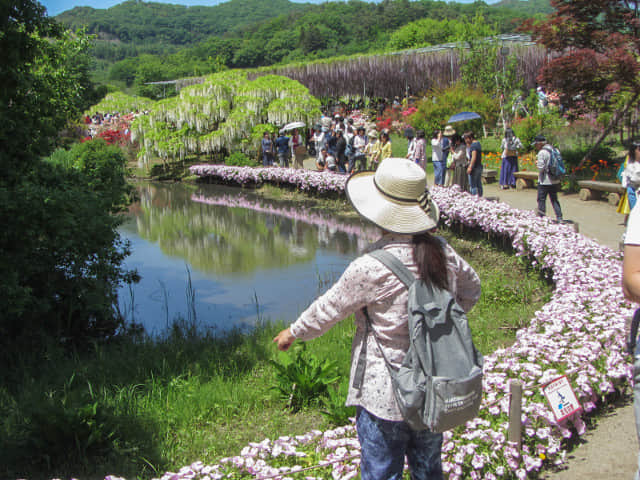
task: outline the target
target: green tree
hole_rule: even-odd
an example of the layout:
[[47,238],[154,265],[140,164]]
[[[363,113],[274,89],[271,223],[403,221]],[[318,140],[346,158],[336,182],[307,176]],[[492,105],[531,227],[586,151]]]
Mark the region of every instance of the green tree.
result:
[[109,213],[123,200],[122,182],[114,177],[122,174],[124,166],[122,158],[113,158],[113,152],[107,152],[102,161],[95,157],[70,163],[71,168],[44,161],[56,142],[58,132],[72,116],[79,114],[86,105],[86,97],[91,91],[88,76],[87,52],[90,40],[81,32],[72,35],[46,17],[42,6],[34,0],[11,0],[3,2],[0,11],[0,106],[0,145],[0,220],[4,227],[0,236],[0,290],[0,363],[5,366],[13,361],[16,350],[27,349],[34,358],[39,358],[40,348],[51,338],[57,343],[76,344],[113,334],[119,325],[114,306],[118,284],[129,278],[121,265],[128,248],[120,240],[116,229],[118,220]]

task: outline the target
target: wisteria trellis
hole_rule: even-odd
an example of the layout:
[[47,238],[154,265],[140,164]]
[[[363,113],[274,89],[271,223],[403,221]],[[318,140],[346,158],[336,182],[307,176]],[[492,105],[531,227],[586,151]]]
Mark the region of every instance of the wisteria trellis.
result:
[[[624,322],[633,310],[621,295],[621,255],[576,232],[571,228],[497,202],[474,198],[453,188],[432,187],[432,196],[440,207],[443,222],[449,225],[457,223],[510,239],[517,256],[530,256],[539,267],[552,272],[555,287],[551,301],[536,313],[529,326],[518,331],[514,344],[485,357],[484,403],[479,417],[453,433],[445,433],[442,456],[443,464],[448,479],[472,479],[523,478],[543,468],[545,463],[562,463],[565,455],[562,440],[585,432],[585,423],[579,414],[560,424],[556,422],[538,387],[561,374],[567,374],[586,412],[594,411],[597,402],[630,380],[631,366],[624,359]],[[333,430],[309,432],[305,435],[251,443],[237,456],[223,459],[215,466],[198,462],[162,476],[163,480],[228,478],[233,472],[247,478],[316,479],[324,478],[349,479],[357,476],[359,447],[353,424]],[[339,191],[346,178],[336,175],[280,169],[245,169],[220,166],[194,166],[191,171],[202,176],[211,175],[227,182],[289,181],[304,190]],[[519,379],[524,385],[522,426],[523,430],[523,445],[521,453],[507,441],[508,417],[508,383],[509,379]],[[320,465],[321,469],[300,471],[310,465]]]

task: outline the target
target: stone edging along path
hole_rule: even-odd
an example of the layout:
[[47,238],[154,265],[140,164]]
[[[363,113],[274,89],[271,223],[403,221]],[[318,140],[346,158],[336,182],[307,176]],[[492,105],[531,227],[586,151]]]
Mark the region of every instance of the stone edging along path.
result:
[[[529,326],[518,331],[515,342],[511,347],[499,350],[485,358],[484,401],[479,418],[470,422],[453,436],[449,431],[444,436],[443,465],[450,479],[465,478],[526,478],[550,464],[561,464],[565,455],[562,440],[586,433],[582,415],[591,412],[613,392],[627,384],[632,370],[624,355],[624,321],[633,311],[621,294],[621,254],[574,231],[571,226],[555,224],[547,218],[538,218],[534,213],[515,209],[504,203],[475,198],[454,188],[432,187],[432,194],[441,209],[443,222],[481,230],[492,235],[509,239],[517,255],[530,257],[534,265],[551,273],[555,285],[551,301],[536,313]],[[179,477],[200,478],[203,467],[210,474],[222,474],[236,469],[257,476],[292,474],[291,456],[308,457],[313,451],[318,463],[339,460],[325,467],[334,478],[353,478],[357,472],[357,446],[352,425],[327,432],[311,432],[306,436],[266,441],[248,446],[239,456],[225,459],[215,466],[192,465],[175,474],[167,474],[162,478]],[[540,386],[562,374],[567,374],[585,411],[560,423],[556,422],[541,392]],[[523,449],[520,453],[507,440],[508,418],[508,382],[512,378],[524,383],[523,414]],[[280,171],[277,182],[286,183],[288,178],[305,176],[308,185],[326,180],[327,174],[312,172],[289,173],[287,169],[252,169],[255,176],[262,170]],[[216,176],[216,166],[194,166],[191,172]],[[230,182],[229,167],[225,167],[223,182]],[[236,172],[235,178],[249,178],[249,172]]]

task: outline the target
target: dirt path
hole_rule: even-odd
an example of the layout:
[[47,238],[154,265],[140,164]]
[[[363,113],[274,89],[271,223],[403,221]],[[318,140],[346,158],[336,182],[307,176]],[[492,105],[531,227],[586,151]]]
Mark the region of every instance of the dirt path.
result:
[[[627,397],[598,418],[595,428],[590,430],[581,438],[579,446],[567,455],[566,464],[554,471],[545,471],[539,478],[546,480],[573,480],[582,478],[616,480],[632,479],[637,467],[638,449],[634,415],[631,398]],[[563,195],[558,196],[564,218],[578,223],[579,232],[615,250],[619,249],[621,237],[625,230],[622,215],[616,213],[615,208],[604,201],[581,201],[577,194]],[[514,207],[524,210],[536,210],[536,189],[529,189],[521,191],[512,190],[502,191],[496,184],[484,185],[485,196],[494,196]],[[547,202],[547,213],[553,215],[549,202]]]

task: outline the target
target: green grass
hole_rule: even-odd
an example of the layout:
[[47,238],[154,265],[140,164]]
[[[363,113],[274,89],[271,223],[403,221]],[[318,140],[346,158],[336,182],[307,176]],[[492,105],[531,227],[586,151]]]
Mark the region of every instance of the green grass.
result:
[[[89,351],[68,355],[53,346],[46,355],[48,361],[33,365],[25,352],[21,368],[2,372],[0,387],[0,478],[50,479],[58,477],[103,478],[107,473],[132,478],[149,478],[197,461],[216,462],[223,457],[237,454],[248,442],[305,432],[329,426],[317,401],[296,414],[286,410],[287,400],[276,391],[275,369],[270,361],[281,361],[284,354],[277,351],[271,341],[282,325],[263,324],[250,334],[234,333],[225,338],[197,336],[186,327],[173,329],[162,340],[152,340],[137,336],[122,338],[109,344],[96,345]],[[484,242],[459,239],[446,232],[453,246],[480,274],[483,286],[482,298],[469,317],[476,345],[485,354],[511,343],[515,334],[550,297],[550,287],[536,272],[529,270],[514,257]],[[344,385],[348,381],[350,346],[354,328],[352,319],[346,319],[323,336],[309,343],[307,350],[310,355],[335,361]]]

